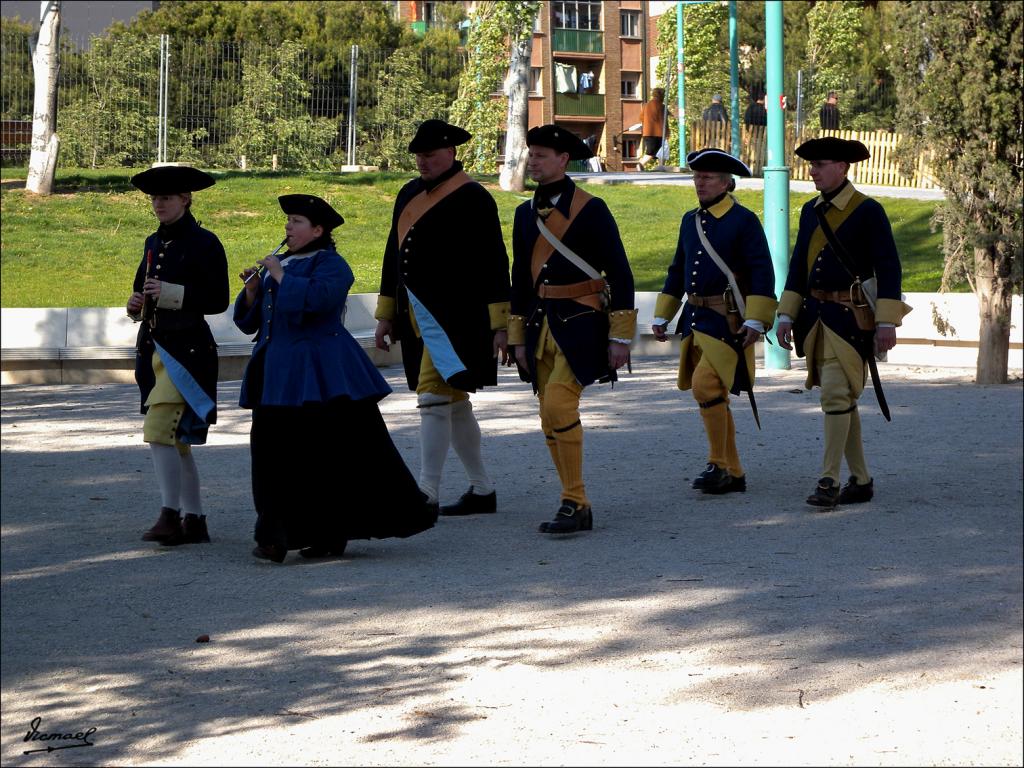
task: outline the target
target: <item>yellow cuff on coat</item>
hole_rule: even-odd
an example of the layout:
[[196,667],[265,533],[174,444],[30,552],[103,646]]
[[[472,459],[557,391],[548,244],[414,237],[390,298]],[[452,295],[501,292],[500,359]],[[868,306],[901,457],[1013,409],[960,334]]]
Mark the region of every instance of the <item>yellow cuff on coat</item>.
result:
[[183,285],[166,282],[162,282],[160,295],[157,299],[156,306],[161,309],[180,310],[182,306],[185,289]]
[[510,311],[510,302],[496,302],[488,305],[491,326],[491,330],[495,331],[506,330],[508,323],[508,319]]
[[876,303],[875,318],[876,323],[881,322],[892,323],[897,326],[901,325],[902,318],[912,310],[912,307],[897,299],[889,299],[879,298]]
[[630,309],[628,310],[618,310],[609,312],[609,339],[633,339],[635,335],[637,321],[638,309]]
[[673,319],[679,310],[682,304],[682,300],[670,294],[660,293],[657,298],[653,316],[656,318],[662,318],[669,322]]
[[507,318],[508,344],[513,345],[520,346],[525,344],[525,316],[509,314]]
[[374,314],[374,318],[378,320],[386,320],[391,321],[395,319],[396,306],[396,302],[394,297],[384,295],[380,293]]
[[745,320],[756,320],[761,322],[765,327],[767,331],[772,326],[776,309],[778,304],[774,296],[750,295],[746,297],[746,313]]
[[781,301],[779,302],[778,309],[779,314],[785,314],[795,320],[803,306],[803,296],[795,291],[785,290],[782,295]]

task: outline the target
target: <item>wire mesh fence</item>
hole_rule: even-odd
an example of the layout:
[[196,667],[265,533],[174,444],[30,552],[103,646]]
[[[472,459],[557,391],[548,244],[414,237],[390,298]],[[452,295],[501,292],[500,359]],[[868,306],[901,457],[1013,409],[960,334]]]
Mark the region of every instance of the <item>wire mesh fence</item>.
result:
[[[464,55],[438,56],[410,48],[393,51],[353,49],[336,56],[337,63],[314,60],[300,43],[287,41],[279,45],[201,40],[169,40],[164,50],[159,36],[122,36],[79,40],[63,37],[59,61],[57,122],[62,165],[85,167],[142,166],[163,158],[215,167],[326,169],[350,163],[409,169],[412,159],[406,151],[410,126],[429,117],[447,118],[464,62]],[[23,128],[32,118],[33,78],[29,35],[5,31],[0,40],[0,104],[4,126],[4,165],[26,161],[29,146]]]

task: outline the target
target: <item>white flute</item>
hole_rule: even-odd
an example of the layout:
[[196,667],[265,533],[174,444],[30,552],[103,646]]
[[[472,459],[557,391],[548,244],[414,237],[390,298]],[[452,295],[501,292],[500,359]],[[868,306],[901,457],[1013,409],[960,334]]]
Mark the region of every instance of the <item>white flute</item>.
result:
[[[261,264],[257,267],[256,271],[249,275],[243,282],[247,284],[253,277],[261,276],[266,269],[265,265]],[[287,235],[270,256],[275,256],[283,249],[287,241]]]

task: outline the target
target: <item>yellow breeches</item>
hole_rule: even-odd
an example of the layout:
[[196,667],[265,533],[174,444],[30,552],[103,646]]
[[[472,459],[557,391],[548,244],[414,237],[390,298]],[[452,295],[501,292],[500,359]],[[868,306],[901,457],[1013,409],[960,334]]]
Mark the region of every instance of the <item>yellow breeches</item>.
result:
[[572,501],[581,506],[589,506],[583,481],[583,430],[580,419],[579,408],[580,398],[583,388],[576,380],[567,360],[550,333],[543,333],[536,357],[537,383],[540,406],[541,425],[549,451],[559,476],[562,487],[561,499]]
[[692,379],[692,392],[695,400],[699,405],[709,446],[709,452],[707,461],[725,469],[734,477],[742,477],[744,473],[738,454],[735,438],[735,426],[729,405],[729,389],[712,366],[702,359],[693,370]]
[[[844,342],[834,343],[838,337],[828,329],[817,337],[815,349],[816,373],[821,386],[820,404],[825,416],[825,440],[822,475],[839,483],[842,457],[846,457],[848,468],[861,485],[871,479],[864,453],[857,400],[863,389],[863,372],[860,377],[860,387],[856,388],[850,379],[849,372],[841,356],[844,352],[843,347],[850,348]],[[858,356],[862,371],[863,363]]]
[[155,384],[146,401],[148,409],[144,419],[143,430],[143,438],[145,442],[162,444],[175,446],[181,455],[187,455],[191,449],[189,445],[182,443],[176,439],[177,428],[186,406],[185,400],[171,380],[158,352],[154,351],[152,358],[152,365],[155,376]]
[[426,346],[424,343],[416,389],[417,395],[426,393],[436,395],[449,397],[452,403],[468,399],[469,395],[464,391],[453,388],[445,382],[440,373],[436,369]]

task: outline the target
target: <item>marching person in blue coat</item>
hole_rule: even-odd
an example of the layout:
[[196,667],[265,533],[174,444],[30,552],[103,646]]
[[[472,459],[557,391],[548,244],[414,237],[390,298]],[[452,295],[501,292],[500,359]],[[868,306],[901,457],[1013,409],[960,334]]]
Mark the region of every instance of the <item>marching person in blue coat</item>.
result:
[[583,389],[596,381],[615,381],[617,369],[627,363],[636,323],[633,276],[615,222],[604,201],[577,187],[565,172],[569,160],[588,159],[593,153],[580,139],[563,127],[548,124],[528,131],[528,174],[538,184],[533,199],[520,205],[515,212],[513,236],[512,301],[509,322],[509,345],[514,347],[521,378],[532,383],[540,405],[541,428],[562,485],[560,506],[553,521],[540,524],[540,532],[560,534],[592,529],[592,508],[583,482],[583,430],[578,407]]
[[[399,341],[409,389],[416,391],[421,420],[421,447],[420,488],[443,517],[493,513],[497,511],[497,495],[482,456],[481,435],[469,394],[497,382],[497,357],[508,363],[507,324],[509,293],[508,259],[495,201],[485,188],[468,176],[456,156],[456,147],[471,140],[469,132],[441,120],[431,119],[421,123],[407,148],[415,157],[420,176],[404,185],[396,197],[381,270],[375,346],[386,351],[394,341]],[[441,479],[449,448],[453,447],[468,476],[470,487],[455,504],[439,506]]]
[[[896,328],[910,309],[901,299],[901,266],[888,217],[880,204],[856,190],[846,177],[851,164],[869,158],[869,152],[861,142],[828,137],[805,141],[794,152],[809,162],[811,178],[820,194],[803,205],[785,289],[780,301],[777,337],[784,349],[791,349],[795,339],[797,355],[807,358],[807,389],[820,385],[825,437],[822,475],[806,503],[817,508],[832,509],[838,504],[865,503],[874,496],[874,483],[864,455],[857,402],[866,384],[866,371],[871,368],[880,405],[888,415],[874,363],[874,354],[886,352],[896,345]],[[840,466],[844,455],[852,477],[840,488]],[[876,287],[877,297],[870,296],[872,283]]]
[[755,369],[754,344],[771,325],[776,307],[773,267],[765,235],[757,215],[734,200],[734,176],[750,177],[750,168],[722,150],[710,148],[688,154],[687,163],[692,171],[699,207],[683,214],[677,248],[662,291],[657,300],[652,328],[658,341],[668,341],[667,326],[683,305],[683,313],[675,332],[682,335],[678,388],[691,391],[699,407],[710,448],[705,469],[693,482],[692,487],[710,495],[746,491],[746,477],[739,458],[729,396],[746,390],[752,396]]
[[[244,286],[234,304],[234,322],[243,332],[258,334],[241,386],[240,406],[254,410],[251,432],[252,489],[257,515],[254,557],[282,562],[288,550],[298,549],[303,557],[341,556],[349,539],[405,537],[432,527],[436,518],[426,507],[424,497],[389,436],[377,404],[392,390],[342,322],[347,294],[354,281],[352,270],[337,252],[331,233],[344,219],[321,198],[306,194],[283,195],[278,200],[286,215],[287,251],[280,259],[273,253],[241,273]],[[353,489],[357,485],[373,488],[374,502],[367,505]]]
[[128,315],[141,323],[136,343],[135,376],[141,394],[141,412],[145,414],[143,438],[149,444],[162,499],[158,521],[142,535],[143,540],[170,545],[210,542],[200,495],[200,481],[191,446],[205,444],[209,427],[216,422],[217,348],[205,316],[224,312],[229,300],[226,254],[216,235],[200,226],[191,213],[192,193],[213,186],[214,178],[197,169],[181,166],[161,166],[134,175],[130,182],[150,197],[153,211],[159,222],[158,230],[147,238],[127,307]]

